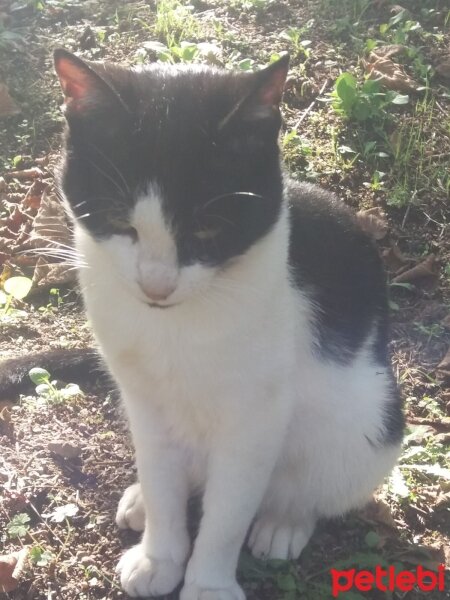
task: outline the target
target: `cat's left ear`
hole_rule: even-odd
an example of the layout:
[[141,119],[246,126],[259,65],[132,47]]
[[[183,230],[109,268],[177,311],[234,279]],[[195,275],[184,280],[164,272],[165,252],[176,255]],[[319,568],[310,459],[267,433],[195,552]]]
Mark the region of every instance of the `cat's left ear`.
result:
[[234,108],[231,112],[222,122],[221,127],[225,125],[236,118],[247,121],[258,121],[270,117],[279,116],[279,105],[281,101],[289,68],[289,55],[285,54],[267,67],[251,75],[252,83],[250,90]]
[[64,49],[55,49],[54,54],[54,64],[65,99],[64,107],[66,116],[85,116],[100,106],[125,107],[124,103],[116,92],[97,71],[99,67],[93,68],[96,63],[88,63]]

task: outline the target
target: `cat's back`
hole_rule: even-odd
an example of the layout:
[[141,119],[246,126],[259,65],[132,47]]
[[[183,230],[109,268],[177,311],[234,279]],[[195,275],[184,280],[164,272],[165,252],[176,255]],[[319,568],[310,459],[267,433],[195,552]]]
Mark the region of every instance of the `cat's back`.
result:
[[286,188],[290,212],[291,228],[289,251],[289,260],[294,286],[306,294],[315,306],[315,324],[318,352],[326,358],[342,363],[350,362],[369,337],[373,336],[373,348],[376,359],[382,363],[387,363],[387,303],[384,271],[377,250],[372,241],[360,227],[353,213],[331,193],[313,185],[290,181]]

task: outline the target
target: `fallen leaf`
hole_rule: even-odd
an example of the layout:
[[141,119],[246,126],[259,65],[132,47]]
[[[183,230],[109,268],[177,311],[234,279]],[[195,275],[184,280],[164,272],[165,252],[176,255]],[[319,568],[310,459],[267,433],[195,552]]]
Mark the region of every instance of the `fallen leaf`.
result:
[[61,457],[71,459],[80,456],[82,450],[77,446],[71,443],[67,442],[56,441],[48,443],[48,449]]
[[375,51],[370,53],[366,67],[369,78],[379,81],[387,88],[393,90],[406,93],[416,91],[419,85],[410,77],[406,74],[400,65],[394,62],[386,56],[380,55]]
[[72,265],[61,263],[49,263],[41,257],[38,260],[36,264],[33,276],[33,286],[39,288],[53,287],[70,284],[76,281],[76,271]]
[[5,192],[8,188],[8,186],[5,179],[2,177],[0,177],[0,193],[3,192]]
[[441,322],[441,323],[445,328],[450,329],[450,315],[449,313]]
[[436,369],[440,377],[446,379],[450,378],[450,347],[442,360],[438,365]]
[[414,565],[421,565],[426,568],[435,571],[437,571],[440,565],[445,564],[445,558],[444,546],[436,547],[423,545],[417,546],[411,545],[406,551],[397,556],[397,558]]
[[0,118],[12,116],[20,113],[21,111],[20,109],[11,97],[8,88],[4,83],[0,83]]
[[393,283],[410,283],[425,279],[429,279],[438,280],[438,264],[435,255],[431,254],[420,263],[405,271],[393,278]]
[[406,46],[398,44],[392,44],[390,45],[380,46],[376,48],[376,50],[372,52],[372,55],[375,55],[379,58],[389,58],[393,56],[397,55],[403,52],[407,52],[408,48]]
[[450,55],[449,55],[440,59],[440,61],[436,64],[435,69],[438,74],[443,77],[447,79],[450,79]]
[[7,171],[4,176],[8,179],[17,179],[23,181],[37,178],[43,176],[42,170],[37,167],[32,167],[32,168],[20,170],[12,171]]
[[356,217],[359,224],[364,231],[376,240],[381,240],[387,235],[388,229],[388,223],[384,211],[379,207],[375,207],[365,210],[361,210],[356,213]]
[[389,505],[380,498],[374,498],[361,512],[362,518],[371,522],[376,522],[386,526],[391,529],[397,529],[397,524],[392,515]]
[[25,546],[19,551],[6,555],[0,556],[0,592],[6,593],[14,590],[18,587],[21,574],[23,570],[26,559],[28,555],[29,548]]
[[403,254],[394,242],[390,247],[382,251],[382,257],[385,264],[387,268],[391,273],[396,274],[399,270],[411,265],[412,261],[411,259]]

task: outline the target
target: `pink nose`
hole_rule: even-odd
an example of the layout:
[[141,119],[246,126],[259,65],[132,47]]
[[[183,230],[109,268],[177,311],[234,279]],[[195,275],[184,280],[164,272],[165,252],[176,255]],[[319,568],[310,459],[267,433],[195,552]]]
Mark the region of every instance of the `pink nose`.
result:
[[157,302],[166,300],[176,289],[176,283],[169,281],[159,281],[161,282],[141,283],[141,288],[147,297],[152,301]]

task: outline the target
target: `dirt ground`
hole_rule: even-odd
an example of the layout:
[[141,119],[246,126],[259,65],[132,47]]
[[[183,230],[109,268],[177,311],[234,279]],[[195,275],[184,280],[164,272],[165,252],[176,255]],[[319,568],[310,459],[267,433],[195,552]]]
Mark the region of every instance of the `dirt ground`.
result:
[[[449,230],[450,162],[450,7],[447,0],[404,0],[402,5],[386,0],[280,0],[183,1],[0,0],[0,247],[1,285],[17,274],[35,278],[32,290],[25,298],[0,305],[0,358],[6,358],[50,348],[86,347],[92,344],[70,260],[53,256],[52,246],[39,251],[34,234],[45,228],[69,246],[70,237],[53,182],[62,128],[61,97],[51,62],[51,50],[61,45],[85,58],[139,64],[159,59],[174,62],[207,62],[231,68],[259,68],[284,50],[291,54],[291,67],[283,105],[284,127],[280,141],[288,168],[294,177],[315,182],[333,190],[358,212],[362,224],[376,238],[388,272],[392,314],[392,351],[394,368],[405,402],[407,425],[404,452],[397,468],[366,509],[340,520],[322,523],[298,562],[256,561],[243,550],[238,576],[250,600],[332,599],[330,569],[373,569],[376,564],[414,572],[418,564],[435,571],[441,563],[448,568],[444,591],[349,591],[338,596],[344,600],[391,598],[442,600],[450,595],[450,242]],[[3,597],[13,600],[115,600],[124,597],[113,570],[123,549],[137,541],[137,534],[117,531],[113,515],[122,490],[135,479],[132,450],[114,386],[101,376],[91,382],[79,382],[82,394],[30,395],[0,403],[0,556],[0,586],[7,584]],[[5,579],[5,555],[14,564],[20,554],[15,580]],[[341,73],[349,74],[353,91],[334,85]],[[369,75],[381,82],[375,93],[363,85]]]

